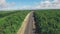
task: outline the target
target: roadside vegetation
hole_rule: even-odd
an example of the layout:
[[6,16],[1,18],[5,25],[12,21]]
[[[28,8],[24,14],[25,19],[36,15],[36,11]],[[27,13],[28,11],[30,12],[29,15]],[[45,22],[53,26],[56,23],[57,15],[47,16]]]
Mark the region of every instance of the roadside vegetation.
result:
[[[60,9],[53,9],[49,10],[50,9],[46,10],[34,10],[34,19],[36,23],[35,22],[36,28],[36,32],[39,34],[60,34]],[[29,10],[17,10],[13,11],[0,11],[0,34],[16,34],[19,29],[21,26],[23,21],[28,13],[32,11]]]
[[[16,34],[16,32],[18,31],[19,28],[21,27],[22,23],[27,14],[30,12],[27,10],[26,11],[19,11],[18,9],[17,11],[13,11],[13,12],[11,12],[9,11],[9,12],[6,12],[5,11],[3,12],[3,11],[0,13],[0,34]],[[5,13],[4,12],[5,12]]]
[[40,34],[60,34],[60,10],[59,9],[55,10],[51,9],[53,10],[36,10],[34,14],[34,16],[36,24],[35,23],[36,27],[36,32]]

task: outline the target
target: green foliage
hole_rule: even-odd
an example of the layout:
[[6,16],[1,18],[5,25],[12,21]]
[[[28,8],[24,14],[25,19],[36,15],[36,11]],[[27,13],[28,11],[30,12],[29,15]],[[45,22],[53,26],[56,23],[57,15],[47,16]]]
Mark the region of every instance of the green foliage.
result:
[[37,29],[39,29],[38,33],[41,34],[60,34],[60,10],[56,9],[58,10],[36,10],[34,14],[36,15],[34,16],[35,18]]
[[0,18],[7,16],[11,14],[17,13],[19,11],[0,11]]
[[21,26],[22,23],[25,17],[29,12],[30,11],[16,11],[11,13],[9,13],[11,14],[0,19],[0,34],[16,34],[16,33]]

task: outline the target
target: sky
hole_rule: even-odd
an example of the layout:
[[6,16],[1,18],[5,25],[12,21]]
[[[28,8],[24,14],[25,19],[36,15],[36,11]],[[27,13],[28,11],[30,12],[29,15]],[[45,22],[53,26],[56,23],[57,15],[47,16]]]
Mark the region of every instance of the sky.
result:
[[21,10],[28,9],[53,9],[51,8],[55,9],[59,8],[60,10],[60,0],[0,0],[0,10],[18,10],[16,9],[20,10],[21,8]]

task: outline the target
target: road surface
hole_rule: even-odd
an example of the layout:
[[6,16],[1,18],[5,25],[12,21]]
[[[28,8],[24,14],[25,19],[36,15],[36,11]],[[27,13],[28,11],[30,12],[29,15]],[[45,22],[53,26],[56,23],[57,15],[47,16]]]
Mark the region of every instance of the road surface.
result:
[[35,24],[33,15],[33,11],[31,12],[30,12],[26,19],[23,23],[21,27],[18,31],[17,34],[35,34]]
[[33,14],[31,14],[29,18],[30,18],[29,20],[29,24],[28,22],[27,26],[25,30],[25,33],[23,34],[35,34],[35,24]]

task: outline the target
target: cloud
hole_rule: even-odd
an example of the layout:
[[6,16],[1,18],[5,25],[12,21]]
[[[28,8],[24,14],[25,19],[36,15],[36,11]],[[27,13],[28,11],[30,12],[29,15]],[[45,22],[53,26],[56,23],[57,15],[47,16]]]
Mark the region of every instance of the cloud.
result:
[[0,0],[0,8],[6,7],[6,1],[4,0]]
[[57,8],[55,9],[60,8],[60,1],[59,0],[55,0],[51,2],[50,0],[46,0],[44,1],[43,1],[35,3],[35,5],[34,6],[28,5],[30,6],[23,6],[18,9],[53,9]]
[[7,9],[15,5],[15,3],[13,2],[9,3],[5,1],[7,0],[0,0],[0,9],[6,9],[7,7]]
[[43,1],[35,3],[35,5],[33,6],[25,6],[19,8],[21,9],[55,9],[60,8],[60,0],[55,0],[51,2],[50,0],[47,0]]
[[22,6],[17,9],[23,9],[21,10],[28,9],[32,9],[32,6],[28,5],[24,5],[26,6]]
[[7,2],[4,0],[0,0],[0,4],[3,4]]
[[[60,8],[60,0],[52,0],[54,1],[50,0],[43,0],[42,2],[42,0],[39,2],[35,2],[35,4],[33,6],[31,5],[19,6],[21,7],[13,8],[14,9],[42,9],[55,8]],[[12,9],[13,6],[15,6],[15,2],[11,2],[11,3],[6,2],[6,0],[0,0],[0,9]]]
[[60,0],[55,0],[51,2],[48,0],[47,0],[40,2],[34,4],[36,4],[35,7],[37,9],[45,9],[48,8],[46,9],[51,8],[60,8]]

